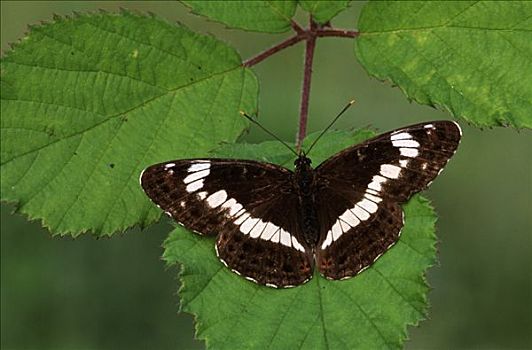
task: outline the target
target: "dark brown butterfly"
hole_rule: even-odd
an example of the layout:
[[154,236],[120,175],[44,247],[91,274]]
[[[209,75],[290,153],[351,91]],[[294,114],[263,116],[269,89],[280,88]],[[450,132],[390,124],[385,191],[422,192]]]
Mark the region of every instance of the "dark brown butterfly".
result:
[[313,169],[309,158],[302,153],[296,159],[294,172],[278,165],[248,160],[220,159],[199,159],[177,160],[150,166],[141,174],[141,185],[152,201],[183,226],[202,235],[216,236],[216,251],[220,260],[234,272],[254,282],[271,287],[288,287],[300,285],[312,278],[314,265],[324,277],[335,280],[353,277],[369,266],[398,240],[403,226],[403,212],[401,206],[414,194],[425,189],[440,172],[457,149],[461,136],[459,124],[448,121],[435,121],[414,125],[386,133],[341,151]]

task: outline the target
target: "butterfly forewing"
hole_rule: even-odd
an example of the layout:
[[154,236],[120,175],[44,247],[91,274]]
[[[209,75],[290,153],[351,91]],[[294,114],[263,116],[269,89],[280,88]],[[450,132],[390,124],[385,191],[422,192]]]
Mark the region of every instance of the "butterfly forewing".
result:
[[402,203],[408,200],[413,194],[425,189],[444,167],[457,148],[461,137],[461,131],[457,123],[447,121],[437,121],[428,123],[417,124],[380,135],[355,146],[345,149],[319,165],[316,171],[321,179],[330,183],[330,187],[338,191],[346,191],[346,187],[352,188],[358,195],[363,194],[369,189],[369,193]]
[[149,197],[164,211],[182,225],[201,234],[208,235],[217,235],[216,251],[221,261],[238,274],[259,283],[271,286],[287,286],[300,284],[309,278],[312,272],[312,250],[307,247],[301,236],[297,207],[298,203],[296,194],[292,190],[293,172],[276,165],[251,161],[244,161],[217,159],[196,159],[194,160],[179,160],[155,165],[146,169],[141,176],[141,185]]
[[[318,267],[323,275],[332,279],[339,279],[353,276],[371,264],[398,240],[403,223],[403,213],[399,204],[408,200],[413,194],[425,189],[443,168],[454,153],[459,143],[461,132],[456,122],[439,121],[415,125],[380,135],[361,144],[349,148],[328,159],[316,169],[318,181],[321,185],[318,191],[320,219],[320,241],[317,246],[316,254]],[[337,205],[330,206],[331,201]]]

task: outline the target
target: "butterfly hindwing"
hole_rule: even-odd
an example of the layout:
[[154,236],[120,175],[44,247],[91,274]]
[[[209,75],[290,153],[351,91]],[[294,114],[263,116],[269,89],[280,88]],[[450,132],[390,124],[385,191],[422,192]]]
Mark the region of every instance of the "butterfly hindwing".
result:
[[217,236],[216,251],[221,261],[236,273],[261,284],[267,284],[271,286],[287,286],[301,284],[312,275],[312,253],[301,237],[298,223],[297,196],[292,190],[292,172],[277,165],[246,160],[202,159],[180,160],[154,165],[146,169],[141,176],[141,185],[149,197],[164,211],[182,225],[200,234]]
[[[317,267],[322,275],[329,279],[337,280],[352,277],[359,273],[369,266],[386,251],[398,241],[403,223],[403,212],[399,205],[390,201],[386,201],[381,203],[373,214],[366,213],[357,217],[344,215],[333,222],[327,232],[325,238],[316,248],[316,255]],[[357,213],[351,209],[350,213]],[[363,221],[365,217],[369,218]]]
[[318,180],[322,185],[319,190],[318,212],[320,212],[320,240],[316,248],[316,258],[318,267],[324,276],[333,279],[339,279],[353,276],[369,266],[398,240],[403,223],[403,213],[399,204],[406,202],[413,194],[425,189],[444,167],[457,148],[461,134],[459,126],[455,122],[440,121],[415,125],[380,135],[361,144],[348,148],[325,161],[316,169]]
[[234,227],[221,233],[217,242],[217,253],[220,259],[235,272],[255,282],[273,287],[289,287],[302,284],[311,278],[313,267],[313,256],[311,247],[307,245],[302,237],[300,212],[298,212],[298,200],[296,194],[279,191],[276,195],[276,199],[263,203],[254,209],[250,215],[245,214],[236,221]]

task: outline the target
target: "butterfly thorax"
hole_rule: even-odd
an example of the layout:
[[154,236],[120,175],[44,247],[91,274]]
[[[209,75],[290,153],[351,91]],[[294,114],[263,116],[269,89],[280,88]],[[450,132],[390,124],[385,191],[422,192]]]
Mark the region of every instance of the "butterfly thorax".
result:
[[302,233],[306,243],[312,247],[317,244],[319,236],[317,214],[316,209],[316,183],[315,172],[311,165],[311,160],[303,155],[300,155],[294,163],[295,165],[295,169],[294,186],[297,192],[300,203],[300,213]]

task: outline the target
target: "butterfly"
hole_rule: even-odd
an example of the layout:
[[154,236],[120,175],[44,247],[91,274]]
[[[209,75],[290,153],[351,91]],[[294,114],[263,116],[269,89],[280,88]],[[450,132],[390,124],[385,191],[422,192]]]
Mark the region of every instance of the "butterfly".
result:
[[270,287],[291,287],[303,284],[311,278],[315,268],[327,279],[340,280],[355,276],[371,265],[398,241],[404,224],[402,206],[412,195],[427,188],[454,154],[461,138],[461,129],[457,123],[449,121],[434,121],[409,126],[385,133],[343,150],[312,169],[310,158],[300,152],[294,161],[295,171],[274,164],[249,160],[221,159],[183,159],[152,165],[144,170],[140,179],[142,188],[151,200],[182,226],[201,235],[216,237],[216,253],[221,262],[235,273],[251,281]]

